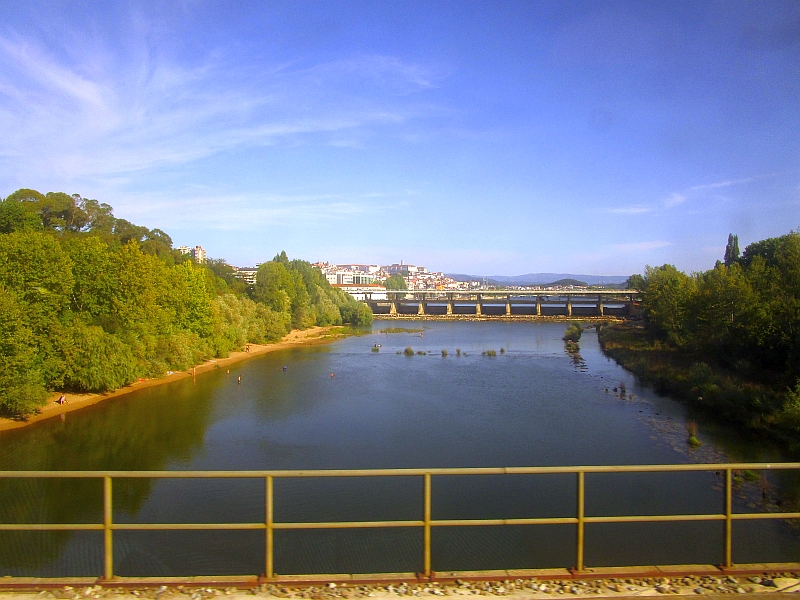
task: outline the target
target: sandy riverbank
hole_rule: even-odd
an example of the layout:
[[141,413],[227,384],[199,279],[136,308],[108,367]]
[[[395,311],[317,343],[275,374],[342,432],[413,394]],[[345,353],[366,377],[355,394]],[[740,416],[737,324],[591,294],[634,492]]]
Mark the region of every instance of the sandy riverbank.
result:
[[144,388],[198,375],[209,370],[239,362],[263,354],[292,347],[325,343],[340,339],[346,335],[338,327],[314,327],[303,331],[293,330],[278,342],[265,345],[249,344],[249,352],[233,352],[226,358],[211,359],[187,371],[174,372],[162,378],[142,379],[130,385],[112,392],[100,393],[66,393],[67,404],[58,404],[61,393],[55,393],[38,412],[23,419],[0,418],[0,431],[23,427],[39,421],[84,408],[91,405]]

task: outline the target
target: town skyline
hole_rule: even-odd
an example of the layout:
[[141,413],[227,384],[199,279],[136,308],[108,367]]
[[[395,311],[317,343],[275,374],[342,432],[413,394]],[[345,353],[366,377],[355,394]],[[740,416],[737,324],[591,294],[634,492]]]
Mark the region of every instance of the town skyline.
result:
[[743,2],[493,2],[379,3],[357,0],[327,3],[187,3],[159,5],[128,0],[117,3],[30,0],[0,7],[0,196],[22,188],[76,193],[114,206],[116,217],[168,232],[177,246],[203,246],[234,264],[246,265],[284,250],[296,257],[340,263],[362,256],[386,265],[403,255],[409,263],[435,264],[445,272],[514,274],[532,272],[633,273],[668,262],[685,271],[703,271],[722,258],[728,233],[738,234],[741,245],[785,234],[800,225],[800,4],[787,0],[758,4]]

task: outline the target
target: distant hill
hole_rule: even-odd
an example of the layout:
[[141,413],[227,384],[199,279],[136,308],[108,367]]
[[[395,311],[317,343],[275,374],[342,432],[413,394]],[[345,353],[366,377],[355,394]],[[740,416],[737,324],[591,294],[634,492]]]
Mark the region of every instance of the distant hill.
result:
[[587,287],[589,283],[582,281],[578,281],[580,280],[569,278],[561,279],[553,282],[549,285],[566,287],[567,286],[572,286]]
[[618,285],[623,284],[629,276],[586,275],[580,274],[546,273],[532,273],[514,276],[487,276],[447,273],[446,275],[458,281],[481,281],[485,276],[489,284],[501,286],[505,285],[524,286],[540,285],[545,286],[554,284],[563,285],[570,285],[570,284],[559,283],[563,280],[574,280],[581,283],[571,283],[571,285]]

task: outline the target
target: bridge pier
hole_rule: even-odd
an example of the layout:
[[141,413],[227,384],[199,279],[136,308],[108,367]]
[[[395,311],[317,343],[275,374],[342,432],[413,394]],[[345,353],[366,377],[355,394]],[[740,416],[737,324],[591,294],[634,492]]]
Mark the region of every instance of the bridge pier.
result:
[[[621,314],[640,315],[640,293],[634,290],[608,291],[542,290],[532,291],[504,289],[500,290],[468,290],[455,292],[442,290],[426,291],[387,292],[385,297],[376,298],[367,294],[362,301],[371,307],[375,313],[395,317],[429,316],[428,303],[433,302],[433,314],[452,316],[467,312],[475,302],[473,315],[479,317],[497,315],[505,318],[527,315],[542,316],[552,314],[564,314],[571,319],[586,313],[606,317],[607,304],[623,308],[608,308],[614,315]],[[484,298],[489,304],[489,314],[484,313]],[[576,297],[578,304],[577,313],[573,310]],[[515,301],[518,307],[517,313],[513,312]],[[444,310],[438,310],[437,305],[443,306]],[[416,302],[418,311],[412,310]],[[565,310],[561,312],[561,301]]]

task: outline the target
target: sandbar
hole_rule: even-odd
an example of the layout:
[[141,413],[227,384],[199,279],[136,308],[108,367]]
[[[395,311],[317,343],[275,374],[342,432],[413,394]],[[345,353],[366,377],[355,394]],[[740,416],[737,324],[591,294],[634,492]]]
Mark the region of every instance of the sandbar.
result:
[[304,330],[293,330],[276,343],[261,345],[249,343],[249,351],[233,351],[228,357],[211,359],[203,363],[184,371],[173,372],[160,378],[141,379],[129,385],[111,392],[95,393],[65,393],[66,404],[58,404],[61,392],[56,392],[48,399],[46,404],[35,413],[24,418],[0,418],[0,431],[20,428],[42,420],[52,418],[72,411],[79,410],[91,405],[144,388],[162,384],[189,377],[196,376],[204,372],[270,352],[298,346],[328,343],[345,337],[347,333],[339,333],[340,328],[330,326],[326,327],[317,326]]

